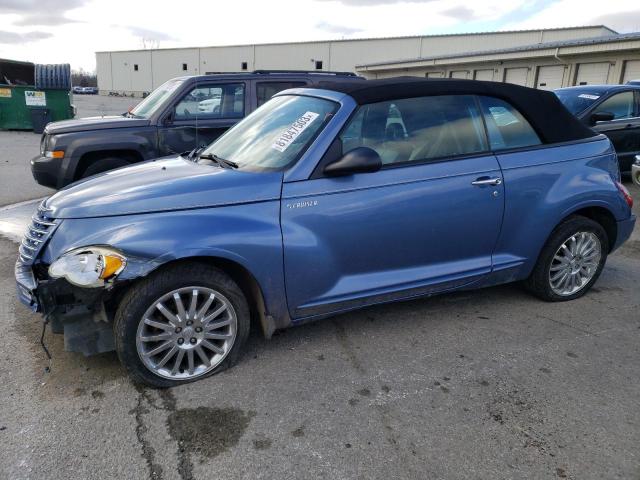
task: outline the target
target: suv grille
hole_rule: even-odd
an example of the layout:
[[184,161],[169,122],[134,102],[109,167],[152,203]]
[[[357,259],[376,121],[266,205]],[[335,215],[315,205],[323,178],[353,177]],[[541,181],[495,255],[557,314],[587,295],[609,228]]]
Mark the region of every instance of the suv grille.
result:
[[21,262],[25,264],[32,264],[34,260],[40,252],[42,247],[49,237],[57,225],[55,222],[48,214],[51,210],[44,206],[45,200],[39,206],[37,212],[32,216],[32,220],[19,247],[19,257]]

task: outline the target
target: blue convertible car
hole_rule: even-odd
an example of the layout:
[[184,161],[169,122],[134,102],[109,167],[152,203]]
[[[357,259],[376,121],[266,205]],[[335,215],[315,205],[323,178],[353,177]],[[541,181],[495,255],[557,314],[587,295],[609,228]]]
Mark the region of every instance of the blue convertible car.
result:
[[608,139],[578,122],[551,93],[505,84],[457,80],[401,79],[327,85],[283,91],[201,152],[148,162],[106,173],[72,185],[42,203],[22,243],[15,270],[20,300],[44,315],[56,333],[64,333],[66,349],[90,354],[115,349],[134,380],[161,387],[198,379],[228,367],[236,361],[253,322],[258,322],[267,338],[278,329],[373,304],[518,281],[544,301],[572,300],[586,293],[600,275],[608,254],[628,238],[634,226],[631,197],[621,183],[615,153]]

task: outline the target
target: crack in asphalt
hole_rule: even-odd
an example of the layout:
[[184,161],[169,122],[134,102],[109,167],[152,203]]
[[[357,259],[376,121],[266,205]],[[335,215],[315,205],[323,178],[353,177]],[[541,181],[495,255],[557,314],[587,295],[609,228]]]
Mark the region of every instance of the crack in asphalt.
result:
[[148,427],[144,423],[143,415],[149,412],[148,408],[144,406],[145,400],[148,404],[153,406],[149,400],[148,395],[145,389],[135,386],[139,393],[137,399],[136,406],[130,413],[134,413],[136,424],[136,437],[138,442],[142,448],[142,456],[145,460],[149,473],[149,480],[163,480],[163,468],[155,462],[155,450],[150,444],[145,435],[148,431]]
[[[158,394],[161,404],[159,404],[149,390],[144,387],[135,386],[138,391],[137,405],[131,412],[135,414],[136,426],[136,434],[138,442],[142,448],[142,455],[146,462],[149,472],[149,480],[163,480],[163,476],[164,472],[162,466],[155,462],[156,452],[146,437],[148,429],[144,422],[143,415],[149,413],[149,407],[157,411],[165,411],[170,415],[176,412],[176,400],[173,394],[169,389],[163,390],[159,390]],[[193,480],[193,465],[187,448],[185,448],[184,442],[177,439],[177,453],[178,461],[177,470],[181,480]]]

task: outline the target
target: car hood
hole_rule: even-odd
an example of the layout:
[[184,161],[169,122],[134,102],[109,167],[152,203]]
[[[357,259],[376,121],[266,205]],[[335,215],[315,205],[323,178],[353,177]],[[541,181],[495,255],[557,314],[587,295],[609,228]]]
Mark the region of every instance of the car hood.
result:
[[92,130],[103,129],[141,127],[149,125],[150,121],[147,119],[142,119],[119,116],[105,116],[101,117],[90,117],[60,121],[49,123],[46,127],[45,132],[49,134],[58,134]]
[[56,193],[46,201],[46,207],[51,209],[52,218],[83,218],[111,216],[212,207],[280,199],[282,172],[255,173],[222,168],[217,166],[198,164],[178,156],[146,162],[104,173],[70,185]]

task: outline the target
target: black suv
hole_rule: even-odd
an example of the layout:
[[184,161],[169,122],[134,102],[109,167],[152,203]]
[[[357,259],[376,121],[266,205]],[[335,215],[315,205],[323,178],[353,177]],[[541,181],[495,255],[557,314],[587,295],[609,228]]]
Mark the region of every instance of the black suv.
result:
[[588,85],[564,88],[555,90],[556,94],[568,110],[575,115],[584,123],[610,138],[617,153],[621,172],[626,173],[630,171],[636,155],[640,154],[640,82],[635,81],[622,85]]
[[176,78],[168,81],[156,89],[133,109],[120,116],[95,117],[56,122],[47,125],[41,139],[40,155],[31,161],[32,174],[39,184],[54,188],[61,188],[81,178],[141,161],[189,151],[210,144],[225,131],[280,91],[291,88],[302,87],[321,81],[365,80],[352,73],[336,72],[263,71],[247,73],[217,74]]

